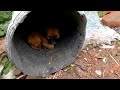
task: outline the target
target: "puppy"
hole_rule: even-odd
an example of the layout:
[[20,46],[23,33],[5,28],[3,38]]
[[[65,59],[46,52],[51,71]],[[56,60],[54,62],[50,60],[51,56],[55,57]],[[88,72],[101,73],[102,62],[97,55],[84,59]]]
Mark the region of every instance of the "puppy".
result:
[[40,48],[43,47],[47,49],[51,49],[54,48],[54,44],[49,44],[48,40],[43,36],[39,33],[37,32],[33,32],[29,34],[27,38],[27,41],[30,46],[34,49],[38,50],[42,49]]
[[49,41],[50,39],[52,43],[55,44],[56,42],[55,41],[60,38],[61,33],[59,29],[57,28],[47,28],[46,30],[47,34],[47,38]]

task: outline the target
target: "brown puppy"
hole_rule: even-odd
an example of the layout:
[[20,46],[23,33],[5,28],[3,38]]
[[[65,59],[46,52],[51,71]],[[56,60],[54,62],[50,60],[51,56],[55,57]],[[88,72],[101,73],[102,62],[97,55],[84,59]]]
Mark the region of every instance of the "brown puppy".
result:
[[29,34],[27,38],[27,41],[28,43],[33,49],[40,50],[40,49],[43,45],[44,48],[50,49],[54,48],[54,44],[49,44],[47,39],[40,34],[41,33],[35,32],[33,32]]
[[48,28],[47,31],[47,38],[50,39],[59,39],[60,37],[60,30],[57,28]]
[[61,31],[60,33],[60,30],[58,28],[48,28],[46,29],[47,35],[47,39],[51,40],[51,42],[56,42],[54,41],[60,38]]

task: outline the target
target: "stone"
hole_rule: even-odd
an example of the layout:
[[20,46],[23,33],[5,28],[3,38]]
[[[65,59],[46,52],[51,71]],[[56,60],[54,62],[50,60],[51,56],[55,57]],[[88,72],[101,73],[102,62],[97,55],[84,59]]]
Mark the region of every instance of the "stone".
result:
[[86,71],[87,70],[86,66],[84,64],[78,60],[77,59],[75,63],[81,70]]
[[29,75],[25,78],[28,79],[45,79],[43,77],[39,76],[29,76]]
[[89,55],[93,57],[97,55],[95,54],[97,54],[95,50],[89,50],[88,53],[91,54]]
[[86,73],[77,66],[77,67],[74,68],[74,70],[75,74],[79,76],[81,78],[85,77],[86,75]]
[[103,11],[105,14],[106,15],[111,13],[112,12],[114,11]]
[[120,25],[120,11],[115,11],[111,12],[111,13],[104,16],[103,15],[102,22],[103,24],[108,26],[112,28],[113,27],[119,27]]
[[0,45],[4,44],[4,41],[2,40],[0,40]]
[[23,72],[19,69],[17,67],[14,71],[14,75],[20,75],[21,72]]

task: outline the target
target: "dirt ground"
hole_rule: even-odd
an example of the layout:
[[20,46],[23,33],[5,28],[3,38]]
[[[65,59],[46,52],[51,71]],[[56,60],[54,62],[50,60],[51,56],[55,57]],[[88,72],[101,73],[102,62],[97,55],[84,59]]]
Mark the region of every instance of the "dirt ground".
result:
[[95,46],[93,49],[89,50],[88,51],[84,49],[80,51],[81,52],[77,55],[76,60],[72,67],[67,71],[61,70],[57,72],[53,75],[52,74],[49,78],[48,76],[47,79],[119,79],[120,77],[120,67],[119,69],[120,61],[120,46],[117,41],[116,41],[112,42],[112,46],[113,44],[115,47],[116,48],[108,49],[100,49],[99,46]]
[[[40,77],[35,77],[24,75],[22,74],[25,74],[20,71],[21,70],[16,71],[19,72],[19,75],[15,75],[18,77],[21,75],[22,75],[24,76],[19,79],[119,79],[120,77],[120,67],[119,69],[120,65],[120,44],[118,44],[118,41],[114,41],[113,43],[112,41],[112,46],[116,46],[114,48],[104,49],[100,48],[100,45],[93,46],[93,48],[89,50],[86,49],[86,47],[80,51],[76,58],[75,57],[76,61],[74,63],[64,69],[57,72],[48,77],[44,78]],[[5,50],[6,49],[1,48],[1,52]],[[3,56],[1,55],[6,53],[1,53],[0,57],[2,57]]]
[[[105,49],[101,48],[100,49],[100,45],[93,46],[92,49],[88,50],[86,48],[88,47],[86,47],[80,51],[76,58],[75,59],[76,61],[72,64],[64,69],[57,72],[48,77],[45,78],[41,77],[36,77],[28,76],[23,73],[18,69],[16,72],[16,77],[18,77],[18,79],[119,79],[120,77],[120,67],[119,69],[120,65],[120,41],[116,40],[117,41],[112,42],[112,46],[114,46],[114,48]],[[5,41],[0,41],[1,46],[0,49],[0,60],[3,55],[4,57],[5,51],[5,49],[3,45],[2,47],[2,43]]]
[[[92,48],[93,49],[87,50],[85,49],[87,48],[82,49],[79,53],[75,59],[77,60],[72,64],[64,69],[57,72],[48,77],[45,78],[41,77],[35,77],[24,75],[23,74],[25,73],[23,73],[19,70],[16,72],[20,74],[19,75],[15,75],[20,79],[119,79],[120,77],[120,67],[119,69],[120,65],[120,44],[119,46],[118,41],[114,41],[113,43],[112,41],[112,45],[116,47],[108,49],[104,49],[100,48],[100,45],[97,45]],[[1,48],[0,52],[5,50]],[[5,54],[6,53],[1,53],[0,57],[1,56],[2,58],[2,54]],[[19,77],[21,75],[23,75],[23,77]]]

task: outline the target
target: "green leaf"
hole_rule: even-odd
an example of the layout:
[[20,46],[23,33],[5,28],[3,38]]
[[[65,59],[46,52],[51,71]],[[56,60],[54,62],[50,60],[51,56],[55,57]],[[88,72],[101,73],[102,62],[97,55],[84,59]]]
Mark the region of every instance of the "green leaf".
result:
[[74,64],[69,65],[72,67],[73,67],[77,66]]
[[120,40],[118,40],[118,45],[120,45]]
[[4,38],[5,37],[0,37],[0,40],[3,40]]
[[5,35],[4,31],[0,31],[0,37],[4,36]]
[[0,24],[0,30],[4,30],[4,24]]
[[11,20],[12,16],[12,12],[10,11],[0,11],[0,23],[4,23],[5,22]]
[[100,17],[102,17],[106,14],[102,11],[98,11],[99,18]]
[[3,74],[6,75],[8,74],[12,66],[12,65],[11,61],[5,69],[3,69]]
[[5,63],[4,67],[7,68],[7,67],[10,62],[9,61]]
[[3,66],[4,65],[8,62],[9,62],[7,57],[5,57],[2,61]]
[[64,68],[63,71],[67,71],[72,69],[72,66],[68,66]]
[[0,74],[0,79],[2,79],[2,76]]
[[0,17],[0,22],[4,22],[5,21],[4,18]]
[[6,34],[8,28],[9,22],[9,21],[4,24],[0,24],[0,37],[4,37]]
[[11,67],[15,66],[16,65],[11,62]]
[[5,75],[9,73],[10,69],[14,66],[16,66],[11,62],[9,61],[8,57],[4,57],[3,61],[2,59],[2,65],[3,63],[4,67],[2,71],[2,76],[4,74]]
[[3,74],[6,75],[9,73],[10,69],[10,67],[7,67],[7,68],[3,70]]
[[90,50],[93,49],[93,44],[88,44],[86,50]]
[[4,33],[6,34],[8,27],[10,22],[8,20],[4,25]]

